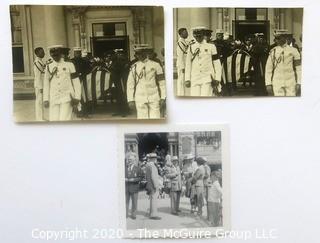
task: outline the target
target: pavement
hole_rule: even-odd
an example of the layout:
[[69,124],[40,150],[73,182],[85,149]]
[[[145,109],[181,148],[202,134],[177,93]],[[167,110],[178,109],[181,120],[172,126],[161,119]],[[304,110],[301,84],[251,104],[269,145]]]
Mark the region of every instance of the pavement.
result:
[[185,197],[181,197],[180,206],[181,211],[178,216],[171,214],[170,203],[170,199],[168,195],[163,199],[158,199],[158,216],[161,217],[161,220],[152,220],[148,218],[149,206],[150,202],[147,196],[145,191],[139,192],[137,215],[136,219],[127,218],[126,222],[128,230],[137,229],[158,229],[191,228],[197,228],[210,227],[209,223],[205,220],[207,215],[205,205],[203,208],[203,216],[199,218],[196,214],[190,214],[190,199]]
[[[103,102],[99,102],[97,107],[94,112],[95,113],[91,115],[90,114],[88,118],[79,118],[75,117],[74,120],[76,121],[85,120],[83,121],[102,120],[117,120],[136,119],[136,115],[135,114],[129,115],[126,117],[116,116],[112,116],[113,112],[114,114],[116,110],[116,104],[114,103],[110,103],[104,104]],[[14,100],[14,117],[16,122],[35,122],[35,107],[34,100],[30,99],[26,100]],[[48,113],[48,109],[44,109],[44,120],[48,120],[49,115]]]

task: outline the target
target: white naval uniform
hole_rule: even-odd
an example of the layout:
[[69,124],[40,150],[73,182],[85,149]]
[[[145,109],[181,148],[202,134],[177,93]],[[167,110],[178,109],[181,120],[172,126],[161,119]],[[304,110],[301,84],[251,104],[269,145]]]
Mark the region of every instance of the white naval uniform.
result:
[[296,84],[301,84],[301,59],[300,54],[296,48],[290,46],[285,44],[284,46],[277,46],[273,48],[270,52],[266,65],[265,78],[266,85],[273,85],[273,90],[274,96],[296,96]]
[[207,43],[204,39],[202,43],[195,42],[189,46],[186,59],[185,80],[191,80],[191,96],[213,96],[212,80],[221,81],[221,64],[219,59],[217,55],[217,50],[215,45],[211,43]]
[[184,39],[180,37],[177,43],[177,52],[176,50],[177,56],[177,60],[176,62],[178,78],[177,81],[177,87],[176,85],[177,91],[177,95],[180,96],[184,96],[185,94],[185,83],[184,85],[185,79],[185,67],[187,52],[188,48],[188,44],[185,39]]
[[128,78],[127,85],[127,98],[128,102],[135,101],[137,112],[137,119],[160,119],[160,99],[165,99],[166,97],[165,82],[164,77],[163,70],[159,63],[147,59],[143,61],[138,61],[131,66]]
[[[44,101],[49,101],[49,121],[67,121],[72,119],[73,109],[71,103],[72,98],[80,100],[81,98],[81,87],[79,78],[75,75],[76,71],[73,63],[69,62],[65,62],[62,58],[62,60],[58,62],[53,61],[52,63],[48,64],[45,71],[44,84],[44,88],[43,92],[44,96]],[[75,77],[72,80],[72,75]]]
[[36,58],[34,62],[34,79],[35,99],[35,117],[36,121],[43,121],[43,86],[44,78],[45,66],[46,66],[43,62],[41,58],[37,57]]

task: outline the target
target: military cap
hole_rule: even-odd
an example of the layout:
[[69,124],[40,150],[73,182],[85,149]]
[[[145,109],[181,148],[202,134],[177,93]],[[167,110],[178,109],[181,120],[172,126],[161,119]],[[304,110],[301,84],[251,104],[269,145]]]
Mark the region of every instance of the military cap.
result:
[[123,53],[124,51],[124,49],[114,49],[114,52],[117,53]]
[[274,30],[274,36],[288,35],[286,34],[288,34],[288,30],[286,29],[278,29]]
[[82,51],[81,47],[73,47],[73,51]]
[[50,50],[60,49],[63,48],[63,45],[52,45],[47,48]]
[[136,51],[137,52],[138,51],[150,50],[154,49],[147,44],[136,44],[134,47],[134,51]]
[[264,35],[264,33],[255,33],[254,35],[257,37],[263,37]]

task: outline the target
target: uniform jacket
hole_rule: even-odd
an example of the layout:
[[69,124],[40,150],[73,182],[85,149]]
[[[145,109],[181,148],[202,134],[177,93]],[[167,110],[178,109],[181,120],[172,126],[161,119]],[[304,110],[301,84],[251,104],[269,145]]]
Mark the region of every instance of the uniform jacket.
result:
[[53,61],[46,66],[44,78],[44,88],[43,92],[44,96],[44,101],[50,101],[51,104],[61,104],[66,102],[70,102],[72,98],[80,100],[81,96],[81,85],[73,63],[62,60],[58,62]]
[[215,45],[212,43],[207,43],[205,39],[201,44],[197,42],[190,45],[188,49],[186,60],[185,80],[190,80],[192,86],[200,84],[199,85],[212,82],[212,79],[220,81],[221,79],[221,66]]
[[43,63],[42,59],[41,59],[37,57],[34,62],[34,88],[41,89],[43,89],[43,85],[45,69],[46,65]]
[[184,39],[180,37],[177,43],[177,52],[176,50],[177,56],[177,63],[176,63],[178,71],[184,69],[185,69],[185,62],[187,54],[188,46],[188,44],[185,39]]
[[265,79],[266,85],[283,86],[289,86],[297,84],[295,83],[301,84],[301,59],[300,54],[296,48],[286,45],[282,46],[276,46],[270,51],[266,66]]
[[195,184],[196,187],[203,187],[204,185],[204,181],[203,181],[205,173],[205,170],[203,165],[200,165],[195,172],[192,179],[192,184]]
[[138,192],[139,190],[139,183],[141,180],[142,174],[141,170],[139,166],[135,164],[131,164],[133,165],[126,166],[125,169],[126,186],[126,190],[129,192]]
[[166,166],[165,171],[166,171],[165,175],[169,180],[170,178],[171,184],[171,191],[181,191],[182,189],[181,171],[179,166],[176,167],[172,164],[168,164],[170,165]]
[[128,78],[127,85],[127,96],[128,102],[134,101],[143,103],[154,102],[158,101],[161,99],[165,99],[166,97],[165,83],[163,70],[159,63],[147,59],[143,61],[137,61],[131,66]]
[[146,179],[147,183],[146,186],[147,191],[150,192],[157,190],[159,187],[159,181],[158,176],[159,178],[158,171],[158,170],[156,166],[153,162],[148,162],[146,166]]

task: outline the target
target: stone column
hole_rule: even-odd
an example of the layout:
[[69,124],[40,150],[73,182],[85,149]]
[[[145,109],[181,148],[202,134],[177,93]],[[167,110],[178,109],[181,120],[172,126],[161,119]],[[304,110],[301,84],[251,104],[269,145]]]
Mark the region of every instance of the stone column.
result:
[[63,6],[49,6],[45,5],[44,8],[44,12],[45,34],[46,39],[47,43],[47,46],[54,45],[65,45],[67,44],[66,31],[66,27],[64,10]]
[[293,29],[292,27],[293,27],[292,9],[285,9],[285,29],[287,29],[289,33],[292,33]]
[[282,9],[282,7],[279,11],[279,25],[280,29],[284,29],[285,27],[285,9]]
[[201,26],[210,27],[210,9],[208,8],[192,8],[190,11],[190,20],[192,25],[191,27]]
[[223,29],[223,8],[218,8],[217,11],[217,28],[219,29]]

